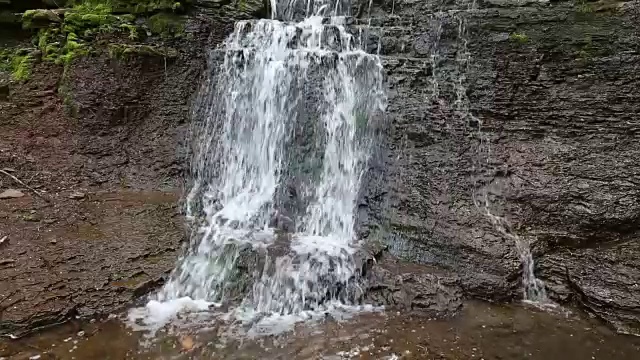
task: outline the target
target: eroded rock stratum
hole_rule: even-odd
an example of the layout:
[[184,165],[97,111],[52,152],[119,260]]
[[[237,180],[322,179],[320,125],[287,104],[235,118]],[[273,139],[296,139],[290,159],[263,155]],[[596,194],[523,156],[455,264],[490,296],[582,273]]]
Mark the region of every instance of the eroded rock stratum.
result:
[[[393,253],[405,259],[456,271],[466,294],[495,300],[521,297],[521,267],[512,236],[532,242],[537,276],[546,281],[550,297],[557,302],[580,304],[624,332],[639,333],[640,270],[638,265],[639,163],[639,79],[637,74],[639,41],[638,2],[478,2],[476,11],[461,3],[390,1],[376,6],[374,14],[395,13],[382,23],[381,52],[386,60],[390,93],[389,115],[391,127],[385,154],[375,163],[372,171],[385,177],[373,176],[363,206],[373,210],[367,220],[374,224],[366,229],[370,237],[386,239]],[[496,229],[487,213],[507,218],[509,225],[507,234]],[[443,9],[457,9],[461,12],[437,13]]]
[[[579,304],[624,332],[638,333],[640,317],[640,246],[638,242],[639,129],[639,2],[478,1],[474,5],[461,1],[382,1],[354,3],[354,15],[372,17],[372,22],[352,20],[354,30],[370,24],[369,51],[379,51],[386,71],[389,94],[388,123],[368,172],[359,207],[360,235],[384,247],[395,257],[424,266],[402,265],[385,253],[370,276],[370,301],[442,313],[456,312],[463,296],[505,301],[521,297],[521,266],[512,236],[531,242],[536,263],[536,275],[546,282],[550,298],[562,304]],[[65,15],[48,2],[36,5],[53,11],[38,15],[26,30],[5,14],[28,10],[2,0],[2,32],[3,66],[0,76],[0,166],[46,196],[45,200],[0,173],[0,190],[19,189],[25,196],[0,200],[0,239],[9,236],[0,246],[0,332],[17,334],[76,315],[107,313],[128,304],[157,285],[174,264],[185,234],[179,203],[188,167],[184,148],[191,100],[206,64],[206,51],[224,39],[234,19],[266,14],[261,2],[189,1],[174,9],[172,4],[159,2],[159,8],[120,9],[107,14],[118,32],[67,32],[48,34],[39,45],[41,26],[61,28]],[[487,214],[505,217],[509,225],[506,233],[497,230]],[[130,26],[135,26],[141,37],[133,39]]]

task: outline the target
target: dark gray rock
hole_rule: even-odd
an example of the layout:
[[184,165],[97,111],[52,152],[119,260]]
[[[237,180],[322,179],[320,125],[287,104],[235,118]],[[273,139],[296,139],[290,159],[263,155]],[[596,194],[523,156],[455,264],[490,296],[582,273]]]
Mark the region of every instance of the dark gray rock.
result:
[[387,255],[372,266],[366,277],[366,301],[378,305],[383,305],[395,309],[416,311],[437,317],[450,316],[455,314],[462,307],[462,291],[459,285],[459,280],[454,274],[445,274],[440,270],[425,266],[403,262]]
[[[380,44],[389,88],[388,118],[390,125],[377,156],[383,160],[376,163],[365,178],[365,189],[359,210],[362,236],[386,243],[393,254],[407,260],[454,272],[465,295],[494,300],[519,299],[522,295],[520,262],[513,236],[532,244],[537,276],[546,281],[549,294],[555,302],[579,304],[614,325],[619,331],[640,334],[639,282],[640,278],[639,216],[640,150],[638,139],[640,132],[640,78],[636,69],[640,59],[640,10],[638,2],[590,3],[578,7],[566,2],[479,1],[479,8],[471,11],[467,2],[422,2],[395,0],[374,3],[371,33],[381,34]],[[505,218],[509,225],[505,232],[497,229],[488,213]]]

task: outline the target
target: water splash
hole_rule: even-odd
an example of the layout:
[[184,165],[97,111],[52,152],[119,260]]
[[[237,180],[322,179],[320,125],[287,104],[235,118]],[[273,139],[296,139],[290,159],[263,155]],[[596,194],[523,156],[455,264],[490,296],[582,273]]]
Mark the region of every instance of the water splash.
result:
[[[310,317],[307,313],[356,303],[361,294],[357,281],[358,270],[354,255],[359,246],[354,233],[356,199],[371,146],[367,126],[385,108],[381,60],[356,45],[361,42],[347,31],[344,17],[336,16],[348,8],[343,1],[308,1],[303,11],[297,1],[283,3],[272,1],[273,16],[289,20],[296,18],[301,10],[306,16],[299,24],[275,20],[241,21],[219,50],[213,51],[209,66],[210,73],[199,94],[193,114],[195,122],[191,132],[193,186],[186,199],[187,216],[193,227],[190,243],[164,287],[154,296],[151,304],[156,310],[159,304],[173,304],[171,310],[177,312],[186,307],[184,299],[197,301],[197,309],[202,310],[204,305],[239,297],[244,300],[234,313],[238,319],[249,322],[276,317],[302,319]],[[302,117],[317,119],[310,127],[318,127],[318,162],[322,167],[319,178],[307,183],[305,211],[292,221],[296,224],[295,233],[285,234],[274,228],[274,220],[284,212],[278,205],[279,188],[283,186],[290,152],[296,150],[291,143],[291,131]],[[150,319],[148,305],[145,312],[137,312],[131,320],[144,322]],[[172,317],[163,312],[161,318],[167,321]],[[330,19],[318,15],[334,14]],[[214,60],[222,57],[221,65]]]

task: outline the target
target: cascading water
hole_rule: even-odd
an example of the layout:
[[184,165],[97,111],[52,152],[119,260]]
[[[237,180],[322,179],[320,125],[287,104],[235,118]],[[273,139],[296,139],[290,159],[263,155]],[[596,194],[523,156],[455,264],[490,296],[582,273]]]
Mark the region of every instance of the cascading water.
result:
[[[281,316],[305,317],[307,312],[326,310],[334,303],[345,305],[354,303],[358,293],[355,254],[358,247],[354,231],[355,220],[354,209],[371,142],[367,135],[368,124],[384,109],[386,99],[383,90],[382,66],[378,57],[367,53],[358,46],[359,40],[349,33],[343,16],[350,9],[347,3],[310,0],[304,4],[293,1],[284,3],[272,2],[272,15],[289,22],[305,14],[300,23],[283,22],[276,20],[240,21],[221,49],[213,50],[209,66],[210,73],[200,93],[195,107],[192,134],[192,162],[193,186],[187,198],[187,215],[194,225],[190,244],[167,282],[143,312],[132,313],[130,319],[151,322],[165,321],[187,304],[196,309],[205,309],[209,304],[240,296],[244,299],[235,313],[240,319],[254,320],[258,317]],[[296,225],[293,233],[283,233],[272,226],[285,211],[279,207],[279,198],[286,176],[297,176],[289,167],[297,149],[291,133],[302,119],[312,119],[305,131],[315,131],[316,152],[312,153],[320,169],[299,190],[304,200],[304,212],[288,214]],[[247,257],[260,260],[248,265],[244,263]],[[164,309],[161,316],[153,315],[154,309]]]
[[[523,300],[543,305],[549,302],[546,293],[544,283],[535,277],[534,268],[534,262],[528,242],[510,231],[511,226],[506,218],[497,215],[492,212],[492,206],[489,194],[489,189],[485,186],[474,185],[474,191],[480,188],[473,196],[476,207],[482,210],[493,225],[495,229],[507,238],[512,240],[520,257],[522,269]],[[479,167],[473,171],[482,169],[482,162],[487,164],[491,163],[491,155],[490,142],[485,137],[482,131],[482,121],[472,114],[469,108],[469,100],[467,96],[466,79],[471,58],[468,49],[468,39],[466,23],[466,18],[455,12],[453,17],[457,24],[458,42],[459,47],[456,56],[456,60],[458,71],[455,84],[456,99],[454,105],[456,114],[466,125],[476,129],[475,134],[479,142],[477,151],[478,163],[473,165]],[[473,10],[476,2],[471,2],[466,10]]]

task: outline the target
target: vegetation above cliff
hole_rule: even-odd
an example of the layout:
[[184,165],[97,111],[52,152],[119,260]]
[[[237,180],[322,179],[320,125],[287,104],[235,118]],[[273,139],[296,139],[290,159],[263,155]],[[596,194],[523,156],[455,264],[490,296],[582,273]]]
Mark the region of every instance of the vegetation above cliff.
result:
[[164,56],[175,53],[175,50],[167,50],[163,44],[156,49],[158,41],[152,41],[155,37],[163,41],[178,38],[184,35],[185,12],[190,5],[191,0],[70,0],[53,2],[52,4],[35,2],[36,5],[43,5],[43,8],[25,10],[16,22],[16,17],[13,13],[6,17],[3,27],[19,27],[24,32],[31,33],[31,46],[10,46],[0,49],[0,71],[10,72],[14,81],[23,81],[29,78],[32,64],[38,61],[43,61],[68,66],[75,58],[97,52],[106,51],[110,54],[132,54],[140,50],[140,54],[146,56]]

